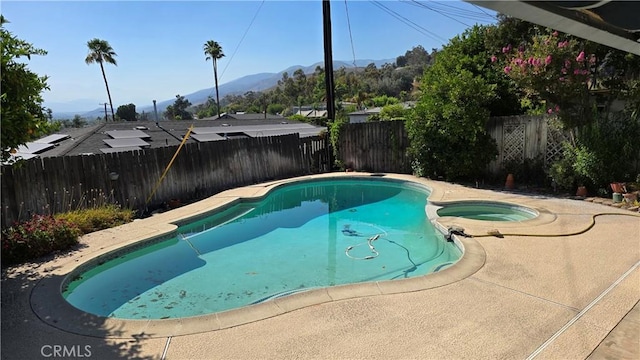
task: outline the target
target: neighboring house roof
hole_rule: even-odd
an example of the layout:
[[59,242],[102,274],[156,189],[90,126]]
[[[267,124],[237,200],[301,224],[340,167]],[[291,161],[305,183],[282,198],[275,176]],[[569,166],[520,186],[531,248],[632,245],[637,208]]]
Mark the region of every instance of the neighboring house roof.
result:
[[326,110],[301,110],[296,113],[296,115],[301,115],[305,117],[314,118],[318,118],[327,117],[328,111]]
[[[379,114],[382,109],[382,107],[374,107],[374,108],[355,111],[348,114],[349,115],[366,115]],[[415,107],[416,102],[414,101],[407,101],[400,104],[405,108],[403,109],[409,109]]]
[[381,107],[373,107],[375,108],[359,110],[354,112],[349,113],[348,115],[366,115],[379,114],[382,109]]
[[[240,113],[232,114],[226,113],[221,115],[220,119],[224,119],[247,120],[286,120],[286,118],[280,115],[267,114],[261,113]],[[200,120],[219,120],[217,116],[213,116],[211,117],[204,118]]]
[[297,133],[302,137],[318,136],[325,128],[280,117],[268,119],[251,119],[247,120],[235,119],[161,121],[157,123],[152,121],[118,122],[99,123],[83,128],[64,128],[56,134],[63,136],[47,137],[31,142],[18,149],[19,153],[15,154],[25,159],[36,157],[49,157],[69,155],[94,154],[136,150],[143,148],[155,148],[178,145],[193,123],[194,129],[187,143],[214,141],[240,137],[262,137]]

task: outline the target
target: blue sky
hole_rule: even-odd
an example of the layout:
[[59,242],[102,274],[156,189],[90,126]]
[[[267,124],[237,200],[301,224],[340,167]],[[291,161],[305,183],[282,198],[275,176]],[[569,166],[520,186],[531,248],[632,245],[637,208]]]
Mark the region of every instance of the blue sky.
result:
[[[48,75],[51,90],[44,93],[45,103],[56,111],[92,110],[108,99],[98,64],[86,65],[87,41],[96,38],[107,40],[117,54],[117,66],[105,65],[114,107],[132,102],[139,107],[151,105],[153,99],[160,101],[171,99],[177,94],[184,95],[213,86],[212,64],[205,59],[201,46],[209,39],[220,43],[226,56],[219,61],[219,82],[225,83],[246,75],[264,72],[278,72],[292,65],[307,66],[323,60],[322,5],[321,0],[291,1],[200,1],[184,2],[156,1],[2,1],[1,13],[11,22],[4,26],[17,36],[49,52],[46,56],[32,58],[28,67],[40,75]],[[356,59],[392,59],[421,44],[427,50],[441,47],[450,38],[461,33],[470,25],[494,22],[493,12],[458,0],[446,2],[385,0],[377,2],[347,0],[347,7]],[[334,60],[353,61],[353,56],[344,1],[331,1],[333,54]],[[381,5],[395,12],[396,17],[384,11]],[[408,25],[398,18],[406,19],[416,25]],[[475,14],[470,19],[463,10]]]

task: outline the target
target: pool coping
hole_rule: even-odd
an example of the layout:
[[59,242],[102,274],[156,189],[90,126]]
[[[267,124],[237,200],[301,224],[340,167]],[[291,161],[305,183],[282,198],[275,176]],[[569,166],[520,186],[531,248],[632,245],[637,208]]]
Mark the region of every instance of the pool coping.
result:
[[[87,266],[100,257],[120,251],[124,248],[168,236],[179,228],[175,224],[199,217],[223,207],[231,206],[239,201],[260,199],[276,188],[289,183],[331,178],[372,178],[370,173],[332,173],[318,175],[306,176],[248,186],[226,191],[196,203],[146,219],[141,220],[106,231],[111,235],[121,235],[126,238],[119,243],[86,253],[82,251],[61,267],[52,271],[57,276],[45,278],[39,281],[32,291],[30,299],[32,309],[38,318],[51,326],[70,333],[105,338],[105,332],[112,338],[126,338],[142,334],[151,338],[194,334],[228,328],[265,319],[310,306],[330,302],[363,297],[402,293],[426,290],[451,284],[471,276],[483,267],[486,260],[486,253],[478,241],[471,237],[454,236],[454,241],[463,251],[462,257],[454,264],[437,272],[413,278],[349,284],[309,290],[236,309],[198,316],[173,319],[135,320],[110,318],[89,314],[74,307],[62,297],[62,288],[68,276],[79,268]],[[427,180],[408,175],[384,174],[385,179],[411,182],[425,187],[430,190],[429,204],[446,203],[430,199],[439,197],[442,190]],[[439,222],[448,218],[431,218],[440,231],[446,232],[447,225]],[[529,224],[546,223],[553,220],[543,217],[526,220]],[[133,224],[148,231],[131,232],[129,224]],[[479,220],[459,219],[475,223]],[[484,226],[491,222],[480,221]],[[372,174],[378,178],[380,174]]]

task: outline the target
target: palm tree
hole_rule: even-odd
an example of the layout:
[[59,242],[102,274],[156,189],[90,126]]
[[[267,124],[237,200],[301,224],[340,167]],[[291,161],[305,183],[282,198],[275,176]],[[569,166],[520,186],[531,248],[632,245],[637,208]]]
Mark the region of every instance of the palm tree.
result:
[[95,62],[99,63],[100,65],[106,88],[107,92],[112,115],[112,120],[115,121],[113,105],[103,65],[103,61],[117,66],[115,58],[117,55],[107,41],[95,38],[87,42],[89,52],[85,60],[86,64],[91,64]]
[[225,56],[220,45],[216,41],[210,40],[205,43],[203,48],[206,56],[206,60],[212,59],[213,64],[214,76],[216,93],[217,113],[219,119],[220,117],[220,105],[218,89],[217,61],[219,59]]

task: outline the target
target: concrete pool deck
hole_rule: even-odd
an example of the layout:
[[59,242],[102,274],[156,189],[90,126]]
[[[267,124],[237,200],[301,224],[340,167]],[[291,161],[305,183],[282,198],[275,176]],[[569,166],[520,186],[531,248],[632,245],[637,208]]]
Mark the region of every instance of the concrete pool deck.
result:
[[[278,181],[230,190],[194,204],[125,225],[83,236],[81,249],[47,262],[7,269],[2,274],[2,359],[47,357],[57,344],[78,357],[87,357],[87,345],[92,358],[164,358],[168,359],[285,358],[420,358],[549,358],[575,359],[612,357],[637,359],[640,354],[640,311],[637,304],[640,298],[640,218],[627,211],[587,202],[476,189],[402,175],[389,175],[385,177],[419,182],[433,189],[430,201],[439,202],[475,199],[508,202],[533,208],[542,213],[539,218],[520,223],[492,223],[452,218],[439,218],[441,226],[458,225],[477,237],[462,240],[466,248],[476,255],[461,276],[457,265],[414,281],[398,281],[341,287],[332,291],[302,293],[289,299],[235,312],[232,317],[221,315],[203,321],[188,319],[178,322],[143,322],[137,327],[93,317],[57,318],[55,299],[37,298],[36,287],[61,281],[64,275],[88,259],[141,239],[157,236],[176,228],[170,222],[208,212],[212,207],[232,202],[241,197],[263,195],[268,188],[286,181]],[[367,176],[371,174],[333,173],[314,177],[341,176]],[[437,275],[447,280],[435,285]],[[507,235],[501,238],[490,235],[497,232]]]

